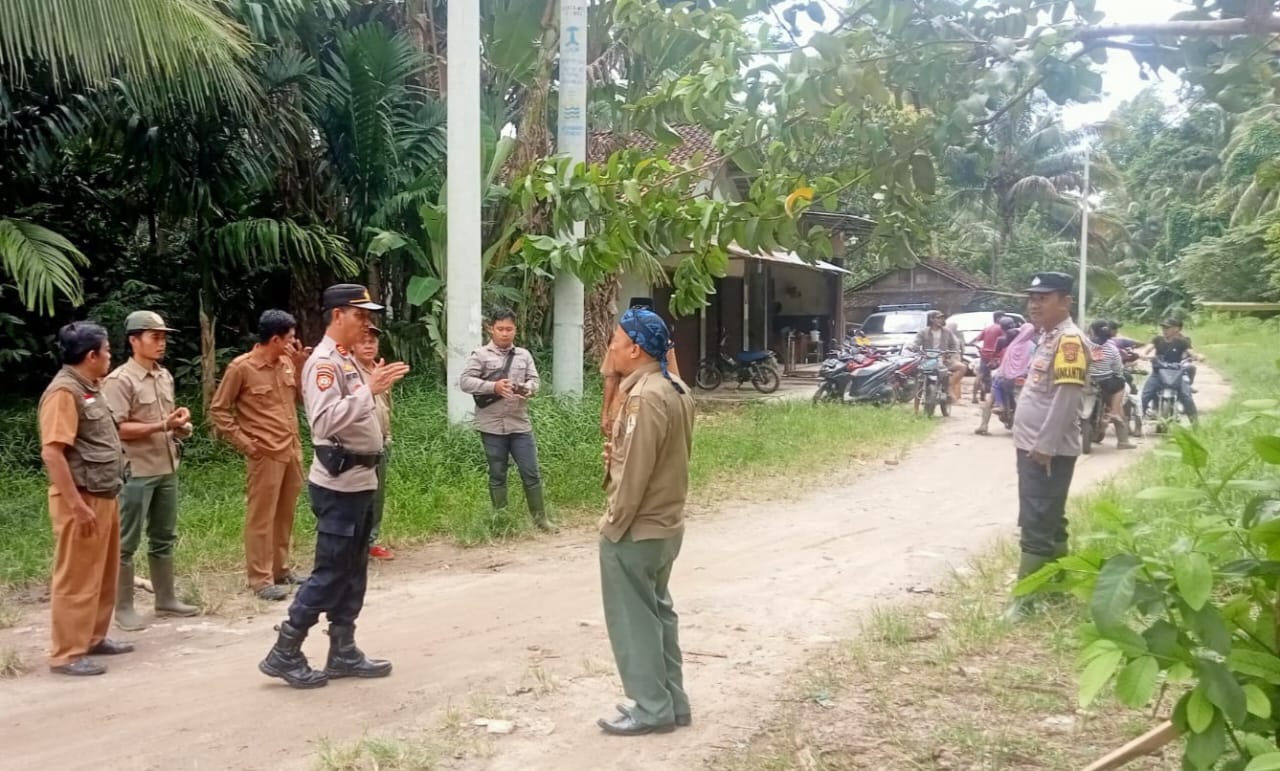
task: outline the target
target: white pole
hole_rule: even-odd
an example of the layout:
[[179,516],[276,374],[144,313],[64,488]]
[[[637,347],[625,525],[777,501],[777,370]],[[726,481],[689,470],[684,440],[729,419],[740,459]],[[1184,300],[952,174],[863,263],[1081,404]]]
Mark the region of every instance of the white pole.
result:
[[1087,298],[1088,237],[1090,180],[1090,147],[1086,144],[1086,152],[1084,160],[1084,179],[1081,203],[1082,207],[1081,218],[1080,252],[1078,289],[1079,305],[1078,315],[1076,321],[1082,327],[1085,323],[1085,318]]
[[[583,162],[586,157],[587,57],[587,0],[562,0],[560,7],[559,115],[558,120],[557,153],[569,155],[574,164]],[[585,288],[577,276],[562,270],[556,277],[553,292],[553,391],[558,394],[576,397],[583,393],[583,333],[585,302]],[[574,238],[581,240],[585,232],[583,223],[579,222],[574,225]]]
[[474,410],[474,400],[460,390],[458,383],[466,360],[472,350],[480,345],[482,332],[481,213],[481,190],[480,29],[479,2],[455,2],[448,5],[449,54],[447,65],[447,245],[446,291],[448,416],[451,425],[467,422]]

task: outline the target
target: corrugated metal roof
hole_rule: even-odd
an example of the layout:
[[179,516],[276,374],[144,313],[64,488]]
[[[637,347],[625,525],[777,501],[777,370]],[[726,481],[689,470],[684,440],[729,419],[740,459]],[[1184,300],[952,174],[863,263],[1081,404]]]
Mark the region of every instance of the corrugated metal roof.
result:
[[743,259],[754,259],[799,267],[826,272],[839,273],[849,273],[845,269],[826,261],[820,260],[813,262],[808,262],[793,252],[768,252],[764,251],[752,252],[741,247],[735,243],[731,243],[727,248],[731,256]]

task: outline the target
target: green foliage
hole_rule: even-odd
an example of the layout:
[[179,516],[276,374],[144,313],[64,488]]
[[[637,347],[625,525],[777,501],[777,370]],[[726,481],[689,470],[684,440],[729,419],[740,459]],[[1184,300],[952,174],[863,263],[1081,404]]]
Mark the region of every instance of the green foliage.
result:
[[1266,216],[1249,226],[1232,228],[1220,236],[1206,238],[1184,250],[1177,266],[1179,277],[1197,299],[1208,301],[1229,299],[1233,301],[1265,301],[1280,297],[1280,286],[1275,284],[1275,272],[1280,268],[1276,250],[1280,243],[1280,212]]
[[77,304],[83,302],[83,289],[78,268],[88,265],[88,261],[71,242],[59,234],[27,221],[0,218],[0,266],[16,284],[19,300],[30,310],[39,309],[48,315],[53,313],[55,300],[62,299]]

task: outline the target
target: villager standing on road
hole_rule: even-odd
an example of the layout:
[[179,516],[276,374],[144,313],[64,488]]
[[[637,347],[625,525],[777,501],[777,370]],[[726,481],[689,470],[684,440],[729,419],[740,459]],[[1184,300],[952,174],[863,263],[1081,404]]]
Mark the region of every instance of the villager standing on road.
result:
[[[382,677],[390,674],[391,662],[367,658],[354,642],[355,622],[363,606],[367,586],[368,542],[383,446],[383,433],[377,417],[375,396],[384,393],[410,371],[404,363],[376,364],[366,381],[350,352],[370,326],[370,312],[384,310],[362,285],[342,284],[326,288],[322,300],[327,323],[326,333],[304,366],[301,385],[315,453],[308,480],[309,500],[318,525],[314,568],[297,592],[288,612],[288,620],[278,627],[278,639],[258,668],[266,675],[281,678],[294,688],[316,688],[338,677]],[[329,619],[329,651],[325,671],[313,671],[300,647],[323,611]]]
[[[616,416],[615,412],[620,402],[617,396],[620,382],[622,378],[620,374],[613,370],[610,357],[606,351],[600,370],[603,381],[603,396],[601,416],[601,432],[609,438]],[[632,297],[627,307],[634,309],[639,308],[653,311],[653,302],[651,298],[643,297]],[[665,355],[668,371],[676,378],[680,377],[678,365],[673,346]]]
[[146,626],[134,609],[134,554],[146,529],[150,576],[155,596],[156,615],[195,616],[201,609],[178,601],[175,583],[174,550],[177,541],[179,441],[192,435],[190,410],[176,405],[173,376],[161,364],[167,348],[167,334],[177,331],[167,327],[161,316],[151,311],[135,311],[126,318],[125,329],[132,356],[106,378],[101,388],[118,426],[119,434],[132,472],[121,493],[121,562],[115,618],[118,627],[132,632]]
[[[373,505],[373,521],[369,539],[369,553],[372,558],[386,560],[394,559],[394,553],[386,546],[378,543],[385,506],[388,464],[391,447],[391,392],[389,390],[374,396],[378,420],[383,433],[383,456],[377,468],[378,486]],[[370,379],[379,359],[379,342],[382,332],[380,328],[371,324],[360,342],[353,349],[357,365],[366,381]]]
[[992,375],[992,391],[983,402],[980,425],[975,434],[983,436],[989,436],[988,428],[993,409],[998,408],[1002,411],[1015,409],[1017,394],[1017,381],[1026,377],[1036,343],[1035,338],[1036,326],[1028,322],[1020,327],[1005,348],[999,364]]
[[50,668],[54,673],[76,676],[101,675],[107,669],[86,656],[123,654],[134,650],[131,644],[116,642],[106,637],[110,625],[119,566],[120,532],[118,497],[125,472],[125,460],[112,414],[98,388],[110,368],[110,347],[106,330],[96,324],[80,322],[66,325],[57,333],[61,367],[39,401],[41,453],[50,481],[48,496],[55,546],[51,593],[51,635]]
[[[1081,443],[1080,419],[1085,385],[1089,377],[1090,351],[1083,335],[1071,318],[1073,279],[1064,273],[1036,273],[1027,289],[1029,318],[1041,332],[1015,416],[1013,431],[1017,455],[1021,560],[1018,574],[1021,579],[1068,553],[1068,534],[1065,507]],[[1026,598],[1019,598],[1010,610],[1012,615],[1026,614],[1032,608]]]
[[492,314],[490,321],[490,343],[471,352],[460,377],[460,388],[465,393],[473,395],[476,403],[475,426],[480,433],[487,460],[491,501],[494,510],[504,510],[508,503],[507,481],[509,461],[514,458],[523,483],[526,502],[534,524],[543,532],[555,532],[555,527],[547,516],[537,454],[537,448],[528,409],[528,399],[538,392],[541,380],[530,352],[515,345],[516,327],[514,313],[508,309],[500,309]]
[[289,550],[297,500],[303,480],[297,405],[300,401],[299,376],[310,350],[303,348],[296,338],[297,321],[286,311],[271,309],[260,315],[257,341],[252,350],[234,359],[227,368],[209,409],[210,417],[219,435],[234,446],[246,458],[247,476],[246,514],[244,532],[247,579],[250,589],[263,600],[282,601],[288,597],[286,586],[300,583],[289,566]]
[[623,314],[609,346],[612,369],[623,377],[618,395],[622,403],[605,447],[607,510],[599,524],[602,597],[608,634],[626,695],[636,703],[633,707],[618,705],[621,718],[597,721],[606,733],[629,736],[668,731],[691,723],[690,703],[683,686],[682,657],[678,639],[678,619],[668,587],[672,569],[682,546],[694,413],[689,387],[667,369],[665,356],[672,345],[665,322],[652,311],[634,308]]

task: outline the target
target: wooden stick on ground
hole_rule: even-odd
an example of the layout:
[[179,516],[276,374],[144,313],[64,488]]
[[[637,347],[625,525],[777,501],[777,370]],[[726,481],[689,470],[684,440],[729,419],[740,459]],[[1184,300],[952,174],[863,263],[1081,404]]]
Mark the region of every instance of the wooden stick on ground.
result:
[[1180,734],[1170,721],[1165,722],[1141,736],[1086,767],[1083,771],[1114,771],[1140,757],[1152,754],[1177,738]]

